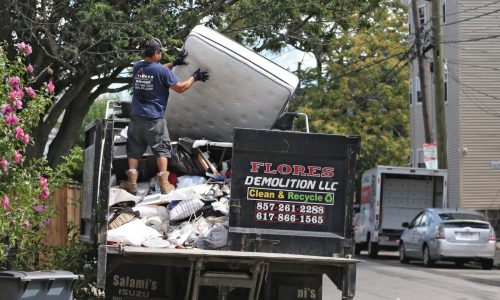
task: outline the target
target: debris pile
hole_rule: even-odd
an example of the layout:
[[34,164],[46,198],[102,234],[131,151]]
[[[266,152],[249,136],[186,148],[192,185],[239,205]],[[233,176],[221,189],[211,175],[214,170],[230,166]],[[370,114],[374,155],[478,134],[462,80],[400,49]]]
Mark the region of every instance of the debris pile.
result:
[[[230,160],[223,160],[230,152],[231,143],[214,143],[204,140],[198,140],[189,142],[189,147],[185,147],[186,141],[177,143],[173,148],[178,149],[189,149],[182,155],[178,154],[182,151],[177,151],[169,164],[170,173],[169,180],[177,189],[165,194],[161,194],[156,174],[152,172],[149,179],[145,178],[137,184],[137,194],[134,195],[119,187],[117,182],[110,187],[107,233],[107,244],[118,244],[156,248],[187,248],[218,249],[226,247],[227,243],[229,206],[230,196]],[[214,163],[209,150],[213,146],[221,151],[217,152],[220,158],[218,163]],[[183,174],[184,172],[197,169],[205,173],[200,175]],[[113,170],[116,174],[123,170]],[[202,152],[201,147],[208,149]]]

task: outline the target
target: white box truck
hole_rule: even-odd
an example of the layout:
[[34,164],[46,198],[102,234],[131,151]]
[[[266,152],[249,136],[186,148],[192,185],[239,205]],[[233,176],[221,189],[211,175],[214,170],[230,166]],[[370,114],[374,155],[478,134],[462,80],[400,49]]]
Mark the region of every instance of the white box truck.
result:
[[420,168],[385,166],[378,166],[364,172],[362,176],[359,211],[354,217],[353,223],[355,235],[355,251],[358,255],[362,249],[367,249],[369,257],[376,257],[379,250],[397,250],[401,233],[404,229],[402,223],[411,221],[421,209],[432,207],[447,207],[447,170],[433,170]]

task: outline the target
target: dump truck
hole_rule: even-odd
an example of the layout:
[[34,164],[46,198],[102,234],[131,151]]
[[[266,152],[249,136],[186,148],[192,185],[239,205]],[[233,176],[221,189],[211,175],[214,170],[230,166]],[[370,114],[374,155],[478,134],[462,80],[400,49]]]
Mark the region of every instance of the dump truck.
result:
[[[162,248],[135,246],[109,242],[107,237],[111,188],[124,178],[127,162],[123,133],[129,121],[127,102],[110,102],[104,118],[97,119],[86,127],[81,238],[98,248],[97,285],[104,290],[106,299],[120,300],[135,299],[322,299],[322,276],[327,275],[341,292],[341,299],[353,299],[355,295],[357,259],[353,259],[354,249],[352,218],[356,158],[359,152],[359,137],[352,136],[310,133],[305,119],[305,131],[292,131],[294,122],[305,114],[287,112],[287,106],[298,83],[296,76],[234,42],[206,28],[195,27],[183,46],[189,52],[188,65],[174,68],[174,72],[181,78],[190,71],[184,68],[201,65],[211,56],[209,85],[197,84],[184,94],[172,93],[167,109],[167,119],[174,149],[180,145],[183,138],[205,139],[204,150],[209,152],[213,162],[197,160],[196,151],[184,153],[184,164],[179,156],[169,159],[169,169],[173,174],[179,170],[200,170],[197,162],[211,165],[208,171],[225,174],[230,183],[230,199],[228,217],[227,244],[213,251],[194,247]],[[146,152],[138,165],[143,180],[154,176],[157,171],[153,154]]]
[[355,234],[356,251],[357,255],[363,250],[367,250],[369,256],[375,258],[380,250],[397,251],[400,237],[404,229],[401,225],[405,222],[410,222],[423,208],[438,207],[443,208],[447,207],[447,170],[389,166],[377,166],[363,172],[361,180],[361,189],[359,211],[355,216],[353,222]]

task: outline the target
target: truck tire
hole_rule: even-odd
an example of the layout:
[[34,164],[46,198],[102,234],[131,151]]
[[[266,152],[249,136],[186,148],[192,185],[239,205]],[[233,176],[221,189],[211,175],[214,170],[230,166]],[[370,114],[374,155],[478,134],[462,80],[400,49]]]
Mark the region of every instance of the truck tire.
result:
[[354,250],[355,255],[359,255],[361,251],[361,244],[355,243],[355,252]]
[[378,243],[373,243],[375,242],[368,241],[368,256],[372,258],[376,258],[378,255],[378,251],[379,251],[378,247]]

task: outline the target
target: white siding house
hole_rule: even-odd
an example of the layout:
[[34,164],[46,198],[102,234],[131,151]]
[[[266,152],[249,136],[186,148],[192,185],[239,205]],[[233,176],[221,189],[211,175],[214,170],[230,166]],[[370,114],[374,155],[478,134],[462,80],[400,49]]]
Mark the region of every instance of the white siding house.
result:
[[[445,76],[446,100],[445,104],[448,150],[448,187],[449,207],[458,207],[484,210],[495,219],[499,218],[500,202],[500,149],[500,2],[492,0],[442,0],[444,9],[443,24],[443,45],[445,65]],[[423,163],[421,152],[424,141],[424,132],[422,110],[422,104],[418,100],[419,84],[417,60],[411,63],[410,79],[412,100],[410,106],[412,165],[417,166]],[[430,66],[433,60],[431,50],[426,55],[425,64],[427,89],[426,94],[429,100],[429,116],[432,121],[432,136],[436,139],[433,87],[433,74]],[[426,15],[418,17],[424,20],[424,32],[428,32],[425,44],[432,42],[431,21],[432,3],[428,1],[416,0],[419,12]],[[411,16],[411,2],[407,2],[409,6]],[[500,227],[498,222],[497,231]]]

